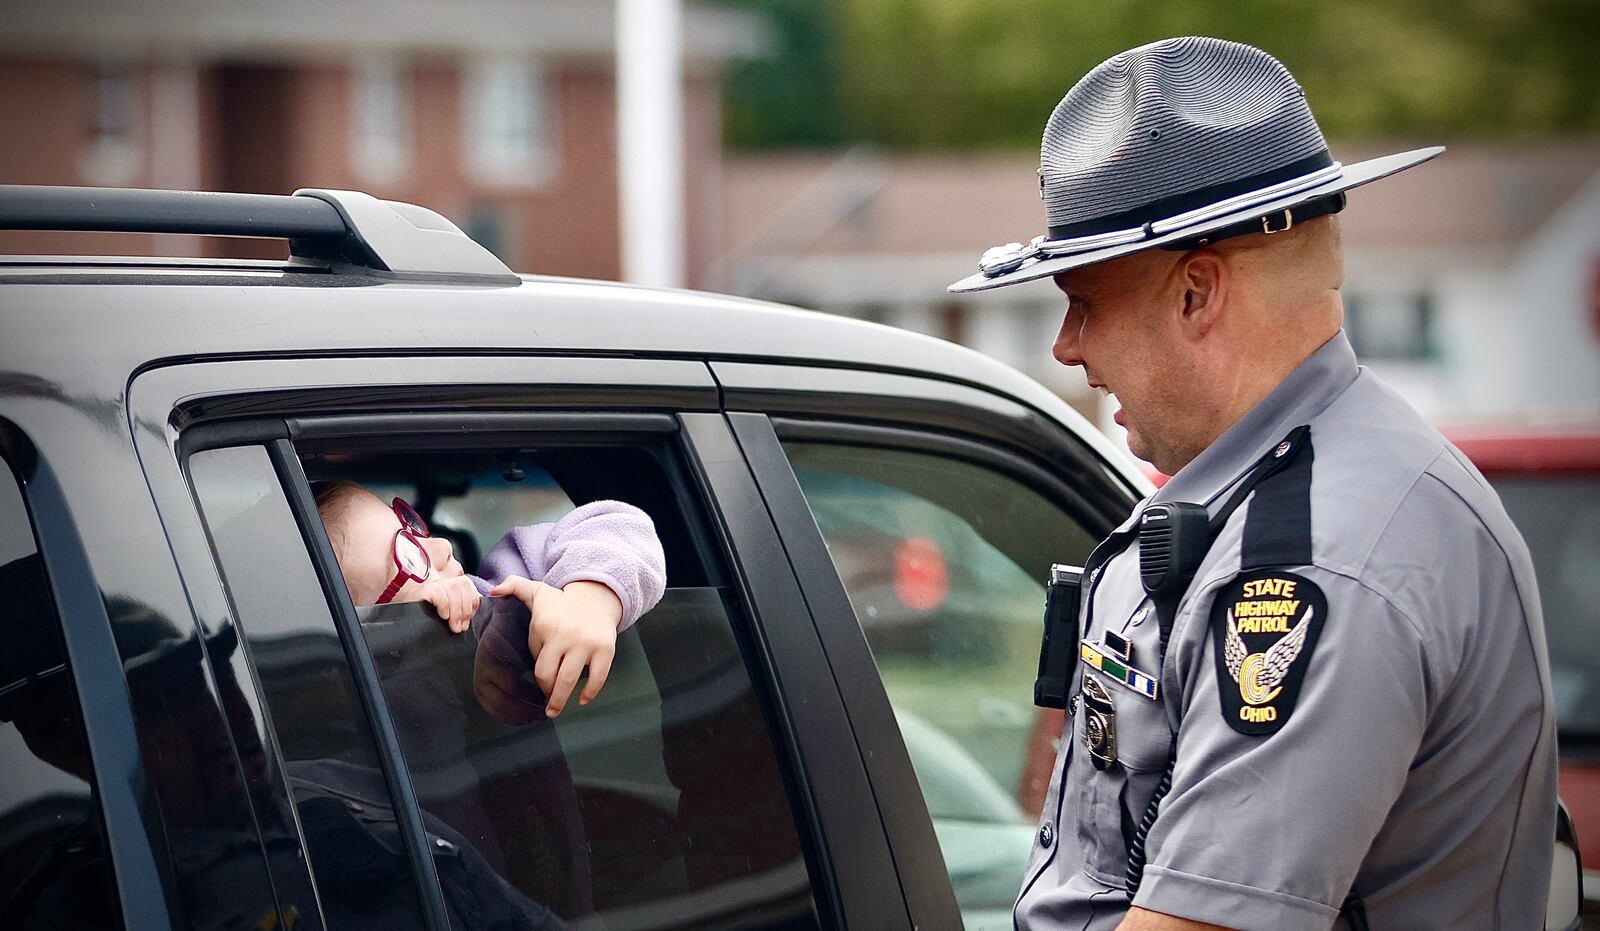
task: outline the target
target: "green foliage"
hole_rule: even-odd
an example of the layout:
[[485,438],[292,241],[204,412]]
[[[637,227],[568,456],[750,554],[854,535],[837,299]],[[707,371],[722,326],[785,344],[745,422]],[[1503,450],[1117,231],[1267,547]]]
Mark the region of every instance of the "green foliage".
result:
[[1500,137],[1600,132],[1600,0],[1233,0],[836,0],[838,6],[793,0],[727,0],[743,7],[778,11],[781,41],[773,59],[736,72],[729,81],[730,143],[746,146],[871,142],[896,149],[1035,147],[1049,112],[1068,88],[1092,66],[1121,50],[1173,35],[1208,34],[1254,44],[1273,53],[1298,76],[1329,136]]
[[727,105],[724,126],[727,143],[736,148],[753,148],[839,145],[845,138],[838,98],[843,83],[839,60],[839,43],[842,31],[837,0],[714,0],[719,5],[738,8],[757,14],[769,28],[774,46],[767,56],[731,69],[723,82]]

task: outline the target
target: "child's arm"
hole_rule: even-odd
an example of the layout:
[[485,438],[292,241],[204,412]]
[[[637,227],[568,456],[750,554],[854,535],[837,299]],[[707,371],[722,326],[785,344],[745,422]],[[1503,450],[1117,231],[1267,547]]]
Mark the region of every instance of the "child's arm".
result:
[[622,601],[605,585],[587,580],[573,581],[562,589],[514,575],[502,580],[488,593],[493,596],[514,596],[528,607],[531,618],[527,637],[530,654],[536,657],[533,677],[547,697],[545,711],[547,718],[558,716],[586,666],[589,676],[578,698],[580,706],[589,703],[604,687],[614,656]]
[[580,704],[588,704],[603,686],[615,652],[615,637],[659,601],[665,589],[664,554],[649,516],[637,508],[617,501],[600,501],[578,507],[556,522],[515,528],[486,556],[481,571],[487,580],[479,583],[480,591],[490,595],[514,595],[528,607],[531,617],[527,638],[530,655],[536,657],[534,677],[548,697],[547,713],[554,717],[565,704],[585,664],[590,668],[589,679],[579,697]]
[[616,631],[626,629],[659,601],[665,589],[665,567],[662,547],[649,516],[636,507],[618,501],[597,501],[574,509],[556,522],[517,527],[486,555],[479,573],[492,584],[514,574],[563,589],[572,581],[585,580],[602,583],[615,594],[623,606]]

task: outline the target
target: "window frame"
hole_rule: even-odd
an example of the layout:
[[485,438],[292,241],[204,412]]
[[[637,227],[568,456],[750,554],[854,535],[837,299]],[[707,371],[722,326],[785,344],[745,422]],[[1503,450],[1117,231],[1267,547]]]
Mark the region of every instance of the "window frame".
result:
[[146,166],[145,148],[148,81],[146,70],[129,59],[113,57],[95,61],[87,81],[91,106],[87,121],[90,131],[78,160],[79,174],[90,184],[106,186],[127,186],[136,182]]
[[[589,446],[641,446],[641,441],[676,442],[685,462],[683,476],[667,475],[677,494],[676,506],[687,519],[689,535],[713,583],[728,587],[743,612],[729,617],[750,673],[751,686],[761,706],[804,857],[816,906],[825,927],[843,927],[867,919],[872,926],[893,927],[859,915],[846,920],[845,914],[882,895],[862,882],[854,906],[842,906],[841,877],[855,875],[834,844],[829,858],[823,833],[843,834],[847,825],[859,830],[858,813],[832,813],[863,793],[836,790],[816,785],[814,760],[797,751],[802,746],[825,746],[826,728],[804,726],[808,716],[818,715],[828,696],[810,688],[800,695],[786,694],[781,682],[817,683],[828,679],[817,663],[821,647],[808,651],[775,631],[761,618],[792,615],[805,604],[780,592],[784,580],[763,570],[784,564],[780,554],[741,558],[733,540],[760,537],[760,520],[731,519],[708,490],[708,470],[715,482],[737,486],[738,476],[725,456],[706,455],[706,446],[717,444],[721,415],[706,413],[608,412],[515,412],[334,414],[292,419],[288,425],[295,450],[311,451],[326,446],[348,449],[473,449],[496,445]],[[344,610],[356,618],[330,546],[319,558],[321,572],[337,579]],[[375,671],[362,688],[386,702]],[[806,706],[807,717],[792,714],[794,706]],[[393,734],[393,722],[386,717],[383,728]],[[703,509],[708,528],[695,519]],[[761,544],[744,541],[744,551]],[[829,804],[818,795],[842,800]],[[318,520],[317,535],[327,539]],[[414,790],[407,805],[416,806]]]
[[[289,420],[290,438],[309,448],[333,443],[343,448],[392,448],[410,441],[422,448],[471,448],[507,443],[618,444],[618,433],[656,439],[678,437],[690,489],[676,483],[679,507],[690,519],[690,530],[713,576],[723,572],[745,616],[730,618],[744,649],[753,687],[763,708],[812,883],[812,893],[824,925],[842,927],[862,922],[875,927],[896,927],[905,914],[900,903],[885,907],[881,881],[866,877],[893,875],[886,841],[829,844],[828,837],[857,839],[868,814],[857,803],[868,796],[863,773],[848,760],[829,760],[828,768],[817,765],[836,746],[840,727],[847,727],[848,718],[836,692],[818,686],[833,684],[804,602],[783,553],[771,548],[778,542],[720,414],[704,412],[663,413],[574,411],[324,415]],[[702,538],[693,519],[702,508],[712,536]],[[338,575],[330,547],[324,570]],[[369,686],[383,700],[375,673]]]
[[740,621],[765,648],[751,677],[759,692],[772,696],[773,747],[784,771],[820,917],[826,926],[913,927],[905,897],[885,896],[885,890],[907,885],[896,869],[879,812],[872,807],[865,760],[839,752],[839,734],[851,724],[830,669],[830,650],[825,647],[764,502],[720,408],[720,388],[704,360],[546,354],[464,355],[434,354],[188,361],[145,369],[131,382],[127,400],[136,444],[158,507],[166,517],[181,573],[203,590],[199,599],[215,615],[226,594],[199,526],[198,511],[178,463],[198,447],[258,439],[264,423],[276,437],[300,443],[344,433],[393,436],[398,427],[444,436],[468,424],[473,431],[497,430],[519,420],[523,429],[556,429],[563,416],[588,417],[591,428],[609,417],[652,414],[669,416],[680,432],[697,502],[731,576],[730,582],[748,617]]

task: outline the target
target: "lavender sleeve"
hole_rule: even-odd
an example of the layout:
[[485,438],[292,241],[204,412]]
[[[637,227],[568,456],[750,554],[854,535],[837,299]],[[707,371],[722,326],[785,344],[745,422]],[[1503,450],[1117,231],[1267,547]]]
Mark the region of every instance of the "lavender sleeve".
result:
[[605,583],[618,597],[623,607],[617,631],[625,630],[661,600],[666,582],[664,553],[650,517],[637,507],[611,499],[581,505],[553,523],[542,523],[514,528],[485,556],[474,582],[481,594],[511,574],[559,587],[580,579]]

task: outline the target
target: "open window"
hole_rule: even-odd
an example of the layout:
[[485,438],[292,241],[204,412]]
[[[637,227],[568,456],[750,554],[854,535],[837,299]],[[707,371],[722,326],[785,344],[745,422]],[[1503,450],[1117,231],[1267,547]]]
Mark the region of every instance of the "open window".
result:
[[[296,503],[302,557],[317,563],[322,587],[298,584],[326,602],[323,612],[352,617],[364,648],[349,653],[359,683],[359,653],[369,655],[384,713],[398,744],[399,781],[415,796],[433,867],[452,927],[490,927],[509,917],[534,927],[555,920],[643,928],[711,927],[812,928],[819,924],[789,778],[770,729],[771,699],[749,659],[756,654],[750,627],[683,461],[670,416],[642,415],[621,431],[507,431],[441,437],[436,431],[319,427],[277,447],[293,452],[277,466],[286,499]],[[395,496],[410,501],[468,570],[512,528],[556,520],[576,506],[603,499],[626,501],[651,516],[666,554],[668,588],[662,602],[619,638],[611,676],[599,699],[585,708],[574,703],[558,718],[510,715],[481,701],[473,679],[486,659],[474,633],[452,636],[422,603],[355,606],[339,575],[326,529],[311,508],[311,482],[354,481],[386,501]],[[268,706],[302,703],[294,713],[270,707],[281,744],[289,727],[298,746],[335,749],[361,709],[331,693],[315,715],[303,704],[314,692],[274,695],[268,687]],[[201,487],[239,481],[239,463],[204,461],[219,454],[257,456],[261,446],[195,452],[189,469],[209,525],[225,499]],[[250,568],[243,552],[221,557],[230,590]],[[543,704],[527,658],[517,695],[532,707]],[[308,811],[301,803],[300,821],[310,846],[313,820],[343,813]],[[288,680],[287,669],[262,669],[262,644],[253,645],[261,679]],[[323,776],[343,763],[336,755],[315,761]],[[240,626],[249,641],[251,624],[241,609]],[[319,887],[327,882],[311,850]],[[279,637],[278,659],[290,646]]]

